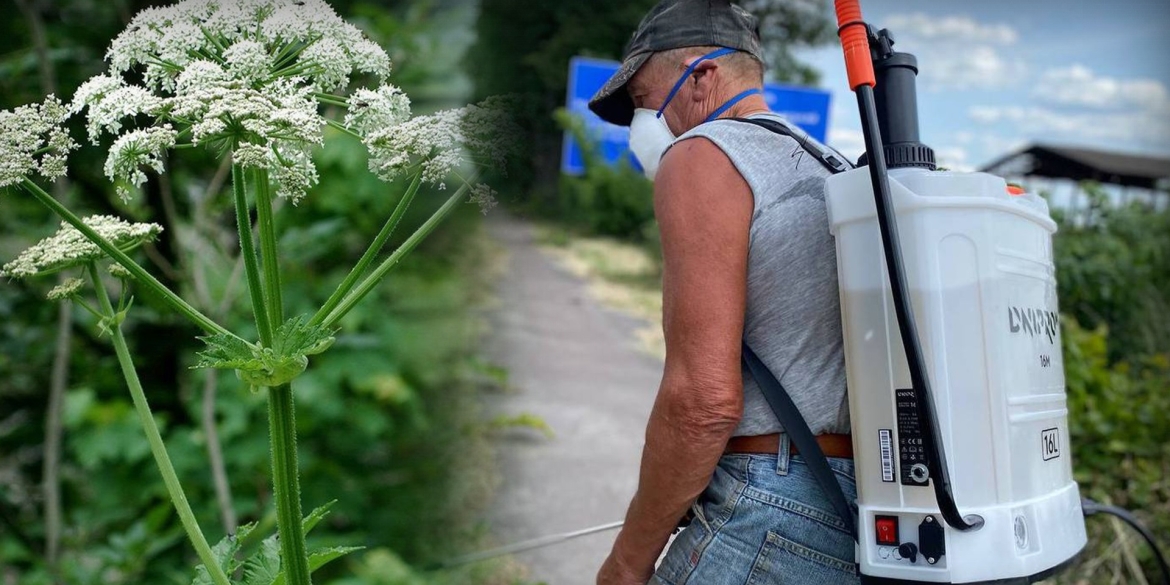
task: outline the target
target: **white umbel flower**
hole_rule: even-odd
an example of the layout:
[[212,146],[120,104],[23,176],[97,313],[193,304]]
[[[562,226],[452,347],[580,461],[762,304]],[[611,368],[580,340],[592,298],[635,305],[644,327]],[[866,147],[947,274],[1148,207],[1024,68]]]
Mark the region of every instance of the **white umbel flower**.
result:
[[66,156],[78,146],[69,136],[62,124],[69,114],[68,109],[54,96],[50,95],[43,103],[23,105],[12,110],[0,111],[0,188],[19,183],[34,172],[48,179],[56,179],[66,174]]
[[85,283],[81,278],[69,278],[50,290],[45,297],[51,301],[59,301],[66,300],[75,296]]
[[242,40],[233,44],[224,51],[223,55],[232,78],[242,81],[250,85],[265,80],[272,72],[274,64],[273,59],[263,43],[251,40]]
[[486,215],[498,203],[495,197],[496,192],[484,183],[477,183],[470,188],[470,202],[479,205],[482,214]]
[[[344,21],[326,2],[319,0],[185,0],[173,5],[145,10],[133,18],[127,29],[114,40],[107,54],[112,73],[121,73],[143,65],[148,86],[156,90],[173,89],[176,74],[200,55],[212,55],[230,64],[227,53],[232,52],[238,63],[242,60],[252,65],[261,64],[254,46],[236,47],[240,42],[256,43],[265,48],[267,55],[289,57],[279,64],[268,58],[266,65],[285,67],[300,63],[316,65],[320,68],[300,73],[310,85],[332,89],[354,71],[385,77],[390,71],[390,61],[384,50],[367,40],[359,29]],[[255,69],[243,68],[240,72],[255,77]],[[304,49],[297,54],[296,48],[303,45]]]
[[421,176],[424,181],[440,184],[452,172],[471,162],[485,166],[503,168],[507,157],[514,149],[515,132],[511,120],[505,110],[494,102],[486,101],[480,105],[469,105],[462,108],[441,111],[430,115],[416,117],[395,126],[369,132],[364,141],[370,152],[369,166],[371,171],[386,181],[395,179],[417,163],[421,166]]
[[[74,111],[86,110],[90,138],[96,142],[105,131],[119,136],[106,166],[107,174],[119,184],[119,194],[126,195],[128,185],[140,185],[145,178],[140,168],[145,165],[161,169],[161,151],[174,146],[174,136],[189,136],[192,144],[234,150],[233,158],[250,166],[268,168],[279,195],[296,201],[318,181],[310,149],[323,143],[324,120],[316,93],[347,88],[354,73],[373,75],[379,82],[391,71],[388,55],[357,28],[341,19],[324,0],[183,0],[175,4],[141,11],[112,43],[107,53],[110,71],[83,84],[73,102]],[[386,94],[384,102],[393,98],[398,110],[382,109],[375,115],[394,120],[409,110],[404,98]],[[145,114],[153,118],[147,131],[128,126],[133,117]],[[141,84],[124,82],[124,73],[141,74]],[[158,131],[168,124],[176,133]]]
[[363,137],[379,130],[385,130],[409,119],[411,114],[409,97],[400,89],[392,85],[385,84],[373,90],[364,88],[356,90],[350,95],[348,112],[344,120],[345,125]]
[[[92,262],[105,256],[99,247],[70,225],[63,223],[55,235],[44,239],[26,250],[0,270],[0,275],[15,278],[23,278],[51,273]],[[85,224],[123,251],[129,251],[148,241],[152,241],[164,230],[160,225],[152,223],[132,223],[113,216],[94,215],[84,219]]]
[[147,181],[146,175],[142,170],[143,165],[149,167],[161,174],[164,170],[162,154],[175,145],[177,132],[167,123],[162,126],[136,130],[127,133],[118,138],[110,148],[104,168],[105,174],[116,185],[118,194],[124,201],[128,201],[130,196],[130,186],[139,187]]

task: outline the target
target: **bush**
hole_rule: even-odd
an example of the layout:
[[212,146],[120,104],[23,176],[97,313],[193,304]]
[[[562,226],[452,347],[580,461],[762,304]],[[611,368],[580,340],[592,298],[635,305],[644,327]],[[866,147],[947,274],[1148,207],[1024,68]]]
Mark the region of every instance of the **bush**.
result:
[[[1079,221],[1054,212],[1061,228],[1054,242],[1059,297],[1062,310],[1062,342],[1068,399],[1070,433],[1075,474],[1083,496],[1121,506],[1134,512],[1157,536],[1170,534],[1170,347],[1170,211],[1154,212],[1142,203],[1113,208],[1098,185],[1085,184],[1091,205]],[[1148,576],[1157,574],[1150,551],[1144,546],[1121,543],[1108,519],[1088,519],[1090,542],[1079,566],[1062,577],[1070,583],[1103,583],[1122,570],[1126,554],[1141,560]]]
[[559,219],[590,234],[611,236],[639,243],[656,240],[656,230],[654,226],[653,185],[624,159],[615,167],[605,163],[596,144],[586,138],[586,129],[582,121],[562,109],[557,112],[556,118],[582,150],[586,172],[578,177],[563,175],[560,180],[560,196],[557,213]]

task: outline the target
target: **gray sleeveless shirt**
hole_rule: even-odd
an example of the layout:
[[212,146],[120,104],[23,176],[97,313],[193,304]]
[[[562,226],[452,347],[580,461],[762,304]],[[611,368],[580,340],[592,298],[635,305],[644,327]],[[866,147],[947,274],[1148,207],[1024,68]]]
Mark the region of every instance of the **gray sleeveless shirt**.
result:
[[[749,123],[730,120],[714,120],[691,129],[674,142],[702,136],[713,142],[726,154],[753,191],[754,207],[750,230],[744,338],[789,393],[814,434],[850,432],[834,240],[829,232],[823,184],[830,172],[793,139]],[[744,367],[744,414],[734,435],[762,435],[783,430],[753,378]],[[776,114],[765,113],[750,116],[779,120],[800,136],[805,133]]]

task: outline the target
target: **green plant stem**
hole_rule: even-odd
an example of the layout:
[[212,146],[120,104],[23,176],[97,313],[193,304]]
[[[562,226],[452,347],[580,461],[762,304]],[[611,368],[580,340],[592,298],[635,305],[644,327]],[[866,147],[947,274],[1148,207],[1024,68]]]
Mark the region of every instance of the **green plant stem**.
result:
[[340,303],[323,321],[324,326],[330,327],[343,317],[378,285],[381,280],[408,254],[424,239],[453,211],[460,200],[465,199],[471,183],[475,178],[474,174],[425,222],[409,237],[346,297]]
[[296,441],[295,412],[291,384],[286,384],[268,389],[270,437],[274,490],[277,513],[277,524],[281,549],[282,564],[286,585],[311,585],[302,520]]
[[136,278],[138,282],[159,296],[165,303],[191,321],[207,333],[229,335],[236,338],[231,332],[200,312],[169,289],[131,259],[128,255],[88,226],[78,217],[29,179],[24,179],[22,186],[43,204],[84,235],[104,252],[125,268]]
[[353,288],[358,279],[365,273],[392,234],[395,228],[411,203],[421,184],[421,174],[417,174],[414,178],[408,188],[379,232],[358,262],[309,322],[313,324],[319,324],[329,315]]
[[[110,329],[117,357],[131,395],[138,416],[147,438],[153,456],[162,476],[173,505],[190,540],[208,573],[216,585],[230,585],[230,581],[216,560],[187,500],[149,406],[139,379],[127,344],[120,325],[115,323]],[[107,319],[114,320],[116,316],[108,295],[102,283],[96,265],[91,263],[89,267],[89,273],[96,291],[101,309]]]
[[342,132],[360,140],[364,139],[362,135],[346,126],[345,125],[334,120],[326,119],[326,123],[330,126]]
[[249,293],[259,337],[263,346],[270,347],[272,342],[272,328],[267,311],[259,268],[253,240],[251,222],[244,179],[244,170],[239,164],[232,164],[232,183],[241,255],[244,263]]
[[[300,496],[294,399],[291,384],[268,388],[269,425],[274,493],[277,511],[277,526],[280,539],[282,565],[286,585],[311,585],[311,580],[303,527]],[[268,172],[264,169],[255,169],[252,176],[254,186],[263,273],[264,277],[263,298],[268,319],[268,341],[265,345],[270,345],[277,325],[283,318],[281,286],[272,203]],[[263,327],[258,320],[257,327]]]
[[283,311],[282,292],[277,250],[277,242],[269,178],[267,169],[258,168],[253,170],[253,182],[255,186],[255,195],[260,245],[260,256],[264,278],[264,294],[270,325],[274,330],[283,320]]

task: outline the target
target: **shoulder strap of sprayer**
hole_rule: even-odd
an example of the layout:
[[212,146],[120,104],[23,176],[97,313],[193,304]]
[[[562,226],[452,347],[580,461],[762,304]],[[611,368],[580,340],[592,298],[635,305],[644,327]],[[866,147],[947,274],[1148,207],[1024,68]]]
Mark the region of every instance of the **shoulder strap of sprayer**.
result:
[[813,155],[815,159],[833,173],[839,173],[854,168],[845,157],[831,148],[812,141],[802,130],[792,128],[785,124],[774,119],[762,118],[725,118],[725,120],[748,123],[764,128],[778,134],[792,138],[806,151]]
[[[855,540],[858,536],[855,520],[855,514],[812,431],[787,392],[779,381],[745,341],[742,348],[742,359],[789,438],[803,458],[810,471]],[[755,118],[729,118],[732,120],[754,124],[776,133],[793,138],[831,172],[838,173],[853,168],[842,155],[811,141],[803,132],[795,132],[786,125],[775,120]]]
[[742,359],[780,423],[808,467],[817,482],[855,540],[859,537],[855,523],[855,514],[847,499],[813,433],[789,395],[778,380],[745,342],[742,348]]

